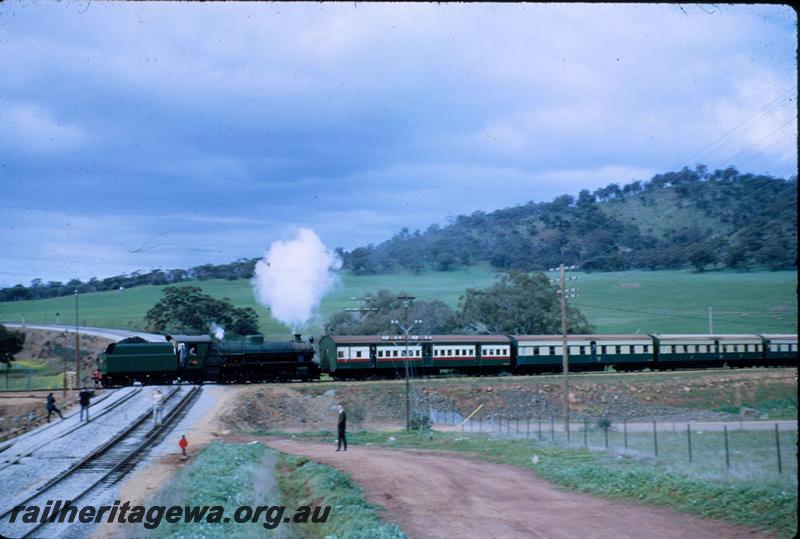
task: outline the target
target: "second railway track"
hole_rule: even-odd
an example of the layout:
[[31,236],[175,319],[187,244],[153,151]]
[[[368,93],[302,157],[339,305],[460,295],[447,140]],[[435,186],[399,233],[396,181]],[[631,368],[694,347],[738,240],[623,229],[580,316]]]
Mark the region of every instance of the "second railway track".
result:
[[180,386],[167,393],[164,403],[164,418],[161,426],[154,426],[152,420],[152,409],[142,413],[124,430],[116,434],[104,444],[37,489],[33,494],[13,500],[5,500],[0,515],[0,534],[9,537],[61,537],[68,524],[59,523],[57,517],[46,522],[22,523],[22,513],[17,513],[15,522],[11,522],[15,507],[23,506],[36,506],[43,510],[49,500],[70,501],[72,505],[80,507],[80,501],[99,489],[112,486],[134,467],[146,450],[152,447],[164,437],[171,427],[178,423],[202,390],[196,386]]

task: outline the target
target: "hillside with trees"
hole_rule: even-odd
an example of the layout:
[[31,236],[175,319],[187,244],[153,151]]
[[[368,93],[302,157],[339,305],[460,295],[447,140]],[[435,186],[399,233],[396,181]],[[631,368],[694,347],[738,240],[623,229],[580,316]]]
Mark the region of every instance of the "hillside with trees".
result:
[[[549,202],[529,202],[505,209],[458,216],[445,226],[433,224],[424,231],[404,229],[380,245],[369,245],[348,251],[337,249],[346,269],[359,275],[424,270],[447,271],[484,261],[501,270],[539,271],[562,264],[577,264],[588,271],[616,271],[630,269],[677,269],[691,267],[698,271],[714,268],[779,270],[797,268],[797,176],[787,180],[764,175],[742,174],[733,168],[711,172],[700,164],[695,168],[655,175],[648,181],[636,181],[623,185],[612,183],[594,191],[582,190],[577,197],[562,195]],[[193,280],[252,278],[257,258],[243,259],[221,265],[206,264],[187,269],[154,270],[85,281],[74,279],[66,283],[34,279],[28,287],[21,284],[0,290],[0,301],[17,301],[71,295],[77,290],[82,294],[146,285],[168,285]]]
[[459,216],[446,226],[431,225],[425,232],[404,230],[380,245],[361,247],[342,254],[345,268],[357,274],[374,274],[404,270],[419,271],[426,269],[445,271],[479,262],[488,262],[497,269],[542,270],[564,263],[579,264],[586,270],[611,271],[630,269],[672,269],[692,267],[699,271],[713,267],[741,269],[763,267],[773,270],[794,268],[797,264],[797,181],[740,173],[731,168],[710,173],[703,166],[655,176],[648,182],[636,181],[623,186],[613,183],[592,192],[583,189],[576,198],[565,194],[550,202],[531,202],[489,213],[480,212]]

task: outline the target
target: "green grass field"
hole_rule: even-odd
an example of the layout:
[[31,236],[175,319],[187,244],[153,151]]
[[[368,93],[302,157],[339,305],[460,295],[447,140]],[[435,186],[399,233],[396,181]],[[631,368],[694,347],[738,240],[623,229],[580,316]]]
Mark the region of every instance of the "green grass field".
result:
[[[795,332],[797,323],[796,273],[792,271],[770,272],[749,272],[627,271],[604,273],[577,273],[578,279],[569,283],[578,289],[579,296],[573,300],[595,326],[597,333],[708,332],[708,307],[712,306],[714,331],[721,333],[774,332]],[[471,287],[485,287],[494,283],[495,273],[486,266],[475,266],[451,272],[396,273],[387,275],[359,276],[343,273],[338,286],[323,300],[319,313],[302,332],[308,334],[320,334],[326,316],[341,309],[359,306],[351,299],[383,288],[407,292],[421,299],[439,299],[455,307],[464,290]],[[79,296],[80,324],[128,329],[142,329],[144,313],[160,299],[162,287],[148,286]],[[75,298],[71,296],[44,300],[0,303],[0,320],[9,322],[50,323],[75,323]],[[260,315],[262,332],[269,337],[286,338],[292,330],[270,318],[268,310],[256,304],[249,280],[211,280],[187,282],[199,286],[214,297],[229,297],[238,307],[253,306]]]

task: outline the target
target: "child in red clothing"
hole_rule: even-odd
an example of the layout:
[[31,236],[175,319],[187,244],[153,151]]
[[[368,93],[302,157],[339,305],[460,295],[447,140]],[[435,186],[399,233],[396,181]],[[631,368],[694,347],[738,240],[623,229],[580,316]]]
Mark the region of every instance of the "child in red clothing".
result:
[[185,435],[182,435],[182,436],[178,444],[182,451],[182,456],[187,456],[186,449],[188,445],[188,440],[187,440]]

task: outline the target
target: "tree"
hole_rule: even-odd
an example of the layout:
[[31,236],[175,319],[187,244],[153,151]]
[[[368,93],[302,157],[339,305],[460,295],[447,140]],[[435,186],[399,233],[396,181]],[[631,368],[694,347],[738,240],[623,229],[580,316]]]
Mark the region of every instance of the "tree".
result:
[[201,288],[193,286],[176,287],[172,286],[163,289],[164,297],[146,313],[145,320],[150,330],[161,332],[172,331],[207,333],[211,324],[215,323],[239,335],[258,333],[258,314],[251,308],[236,308],[228,298],[218,299],[203,293]]
[[716,257],[712,249],[705,244],[700,244],[690,248],[688,259],[691,265],[699,272],[703,272],[706,266],[715,262],[716,262]]
[[[397,298],[405,293],[396,293],[386,289],[381,289],[376,294],[368,296],[364,306],[366,310],[363,315],[345,311],[337,312],[330,316],[325,326],[325,333],[343,335],[378,335],[397,334],[398,328],[391,320],[404,320],[405,312],[402,301]],[[408,314],[409,320],[421,320],[422,324],[415,326],[414,332],[418,334],[455,334],[463,332],[457,313],[441,300],[426,301],[417,299],[409,307]]]
[[[498,283],[486,289],[468,289],[461,298],[463,322],[474,331],[493,334],[557,334],[561,332],[561,308],[557,290],[542,272],[530,275],[522,272],[512,272],[504,275]],[[593,329],[584,316],[576,308],[568,307],[567,313],[569,333],[590,333]]]
[[26,337],[24,332],[18,331],[8,330],[5,326],[0,324],[0,362],[5,364],[7,368],[10,367],[11,362],[14,361],[14,355],[20,352],[24,345]]

